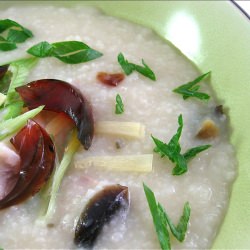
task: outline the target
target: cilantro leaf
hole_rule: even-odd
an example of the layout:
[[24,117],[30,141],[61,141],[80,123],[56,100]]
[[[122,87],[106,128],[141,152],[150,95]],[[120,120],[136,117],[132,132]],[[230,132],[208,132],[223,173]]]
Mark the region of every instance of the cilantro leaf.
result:
[[169,148],[169,157],[172,162],[175,162],[176,154],[179,154],[181,151],[181,147],[179,143],[179,140],[182,132],[183,126],[183,121],[182,116],[181,114],[178,118],[178,122],[179,126],[176,133],[171,139],[168,144]]
[[22,27],[12,27],[11,29],[10,27],[8,34],[7,39],[9,42],[18,43],[22,43],[24,42],[29,38],[33,36],[31,32],[26,29]]
[[16,43],[22,43],[26,41],[29,38],[33,37],[33,36],[32,32],[18,23],[12,20],[8,19],[3,19],[5,20],[0,20],[0,33],[4,32],[4,31],[8,30],[7,37],[5,38],[1,36],[0,39],[0,50],[5,51],[13,50],[13,49],[17,48]]
[[145,184],[143,183],[144,190],[147,200],[150,210],[153,220],[155,228],[160,245],[163,250],[166,250],[171,249],[170,242],[169,234],[168,232],[166,222],[165,224],[161,214],[159,212],[158,207],[154,194],[150,188]]
[[177,88],[174,89],[173,92],[183,95],[183,99],[185,100],[189,98],[189,97],[193,97],[197,98],[201,100],[207,100],[211,97],[207,94],[202,92],[198,92],[198,91],[200,87],[201,86],[197,85],[198,83],[207,77],[212,73],[210,72],[208,72],[198,77],[192,81],[182,85]]
[[0,36],[0,51],[10,51],[16,49],[17,47],[15,43],[7,41],[4,37]]
[[32,55],[36,57],[42,58],[51,56],[51,52],[53,48],[52,45],[45,41],[43,42],[41,42],[31,47],[27,52]]
[[10,19],[2,19],[4,20],[0,20],[0,33],[1,33],[7,30],[12,27],[22,27],[20,24]]
[[124,105],[120,95],[118,93],[116,96],[116,106],[115,113],[118,114],[122,114],[124,111]]
[[181,153],[181,147],[179,141],[182,131],[183,125],[183,121],[182,116],[181,114],[178,118],[178,122],[179,126],[176,133],[170,140],[168,144],[163,142],[156,138],[152,136],[151,136],[156,146],[153,151],[157,153],[162,157],[167,156],[171,162],[172,162],[176,164],[172,171],[173,176],[174,175],[179,175],[184,174],[188,170],[187,166],[187,162],[194,157],[199,153],[209,148],[212,145],[203,145],[189,149],[186,153],[182,154]]
[[176,166],[173,168],[172,173],[174,175],[181,175],[185,173],[185,171],[186,173],[188,169],[187,166],[187,162],[183,155],[179,154],[176,157],[175,163],[176,161]]
[[154,73],[144,61],[142,58],[142,63],[144,67],[143,67],[139,65],[134,64],[135,70],[145,76],[155,81],[156,79],[156,77]]
[[126,75],[130,75],[133,71],[136,71],[148,78],[155,81],[156,79],[156,77],[154,73],[150,68],[145,62],[142,58],[142,62],[143,66],[138,65],[133,63],[128,62],[128,59],[127,61],[122,53],[119,53],[118,57],[118,61],[123,70]]
[[170,230],[175,238],[179,241],[182,242],[185,238],[191,211],[191,209],[188,202],[186,202],[184,206],[182,215],[177,226],[174,225],[163,207],[160,203],[156,201],[155,196],[152,190],[144,183],[143,184],[144,190],[150,210],[153,220],[158,239],[162,249],[166,250],[167,249],[171,249],[170,240],[168,229],[168,225],[170,229]]
[[53,43],[51,44],[45,41],[37,44],[33,46],[29,49],[26,51],[30,54],[36,57],[42,58],[45,57],[54,57],[66,63],[71,64],[76,64],[86,62],[93,60],[102,56],[102,53],[99,52],[91,48],[87,45],[82,42],[76,41],[69,41]]
[[194,157],[199,153],[209,148],[210,147],[212,146],[210,145],[200,145],[202,146],[195,147],[188,150],[186,150],[188,151],[183,154],[185,155],[183,155],[186,160],[192,159]]
[[130,63],[127,61],[122,53],[119,53],[118,57],[118,61],[121,66],[123,70],[126,75],[130,75],[135,69],[134,64]]
[[66,63],[75,64],[82,62],[85,62],[93,60],[103,55],[99,52],[92,49],[87,45],[81,42],[75,41],[71,41],[69,42],[64,42],[54,43],[53,45],[52,56],[53,56]]

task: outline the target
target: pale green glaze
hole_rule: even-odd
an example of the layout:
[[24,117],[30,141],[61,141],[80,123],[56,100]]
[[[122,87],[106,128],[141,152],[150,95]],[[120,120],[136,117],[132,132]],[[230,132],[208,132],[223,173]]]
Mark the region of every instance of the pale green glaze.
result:
[[[192,60],[196,63],[201,70],[205,72],[212,70],[212,84],[219,98],[229,110],[230,119],[232,128],[232,135],[231,139],[237,150],[237,156],[239,163],[239,175],[233,187],[229,209],[223,224],[214,244],[213,249],[250,249],[250,132],[250,111],[249,113],[250,97],[250,21],[244,16],[240,12],[232,3],[223,1],[206,1],[202,2],[194,1],[186,2],[188,1],[149,1],[141,2],[125,1],[121,2],[117,1],[108,2],[91,2],[100,7],[109,14],[125,18],[152,28],[160,34],[174,43],[178,42],[177,46],[181,50]],[[182,39],[177,39],[179,34],[184,34],[188,36],[186,29],[188,27],[180,26],[175,28],[176,36],[168,31],[172,22],[171,19],[175,16],[177,21],[179,20],[181,24],[187,22],[190,29],[190,37],[193,37],[193,42],[187,46],[187,37]],[[200,47],[198,50],[193,48],[193,44]]]
[[[191,59],[195,62],[204,73],[212,69],[212,84],[219,98],[229,110],[232,129],[233,130],[231,139],[237,150],[237,156],[239,163],[239,175],[234,185],[229,209],[219,234],[217,237],[213,247],[215,249],[250,249],[250,153],[250,133],[249,129],[250,125],[250,113],[248,110],[249,101],[247,96],[250,91],[250,22],[232,3],[223,1],[200,2],[192,1],[143,1],[134,2],[132,1],[114,1],[96,2],[90,3],[100,7],[109,14],[125,18],[152,28],[160,34],[171,41]],[[182,26],[175,27],[175,32],[170,31],[173,19]],[[187,46],[188,37],[194,38]],[[190,32],[186,33],[189,27]],[[186,22],[188,27],[184,26]]]
[[[181,50],[192,60],[196,63],[201,70],[205,72],[212,69],[212,84],[219,98],[229,110],[232,132],[231,140],[237,150],[237,156],[239,164],[239,175],[233,187],[231,198],[230,206],[225,218],[224,222],[213,246],[214,249],[250,249],[250,134],[250,114],[249,110],[250,100],[250,22],[232,3],[224,1],[206,1],[202,2],[196,1],[149,1],[141,2],[125,1],[121,2],[117,1],[103,2],[91,2],[100,7],[109,14],[125,18],[152,28],[160,34],[174,43],[178,42],[177,46]],[[190,29],[190,37],[194,36],[193,42],[187,46],[187,37],[179,40],[169,31],[173,16],[178,16],[181,24],[187,22]],[[175,32],[178,39],[178,34],[183,34],[188,35],[186,31],[187,27],[182,26],[176,27]],[[193,50],[193,43],[200,46],[198,50]],[[191,21],[186,17],[190,16]],[[182,18],[183,15],[187,16]]]
[[[85,2],[85,3],[97,6],[103,9],[108,14],[125,18],[152,28],[162,36],[168,39],[178,46],[179,49],[183,51],[185,55],[195,62],[204,73],[212,69],[212,84],[219,98],[229,110],[232,129],[233,130],[231,139],[237,150],[237,156],[239,163],[239,175],[233,187],[229,210],[226,216],[222,227],[213,247],[215,249],[250,249],[250,146],[250,113],[248,109],[250,108],[250,21],[244,16],[240,12],[232,3],[224,1],[203,1],[205,2],[194,1],[98,1]],[[60,3],[56,1],[55,5],[71,5],[75,3],[65,1]],[[47,4],[50,2],[35,2],[35,4]],[[34,4],[34,2],[27,2],[27,4]],[[186,23],[188,27],[184,27],[183,23]],[[17,4],[11,1],[11,5]],[[84,2],[75,2],[78,4]],[[174,31],[170,29],[174,27]]]

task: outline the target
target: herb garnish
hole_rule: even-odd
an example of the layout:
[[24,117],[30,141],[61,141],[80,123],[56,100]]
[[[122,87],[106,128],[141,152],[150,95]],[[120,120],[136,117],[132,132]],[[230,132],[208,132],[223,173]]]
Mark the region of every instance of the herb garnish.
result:
[[188,171],[187,166],[187,161],[191,159],[197,155],[199,153],[209,148],[212,145],[203,145],[189,149],[186,153],[182,154],[181,153],[181,147],[179,143],[179,141],[182,131],[183,125],[183,121],[182,116],[181,114],[178,118],[178,122],[179,126],[176,133],[171,139],[168,144],[167,144],[152,136],[152,138],[156,146],[154,150],[155,152],[159,153],[161,157],[168,156],[169,160],[176,164],[172,171],[173,176],[174,175],[179,175],[183,174]]
[[60,163],[57,162],[57,165],[54,172],[44,188],[41,191],[41,197],[43,200],[43,204],[40,211],[40,215],[38,219],[38,223],[43,224],[48,224],[52,217],[55,212],[57,195],[62,181],[67,170],[70,165],[75,154],[78,150],[80,146],[80,143],[77,137],[77,133],[75,129],[74,129],[71,134],[68,142],[66,147],[65,148],[64,152],[63,157]]
[[21,129],[26,124],[29,119],[31,119],[41,112],[44,107],[45,106],[40,106],[38,107],[20,115],[14,118],[9,118],[11,119],[5,120],[0,122],[0,141],[11,135]]
[[4,94],[5,96],[8,91],[11,80],[12,74],[9,70],[9,65],[7,64],[8,65],[4,65],[0,66],[0,93]]
[[115,113],[118,114],[122,114],[124,111],[124,105],[120,95],[118,93],[116,96],[116,106]]
[[194,80],[185,84],[184,84],[173,90],[173,92],[183,95],[183,99],[185,100],[189,98],[189,97],[193,97],[197,98],[201,100],[207,100],[211,97],[207,94],[202,92],[198,92],[198,91],[200,88],[199,84],[198,86],[197,84],[205,78],[209,76],[211,73],[212,72],[208,72],[198,77]]
[[26,51],[30,54],[36,57],[42,58],[47,57],[54,57],[66,63],[71,64],[76,64],[90,61],[102,56],[102,53],[98,52],[99,51],[94,50],[84,43],[79,41],[69,41],[53,43],[51,44],[45,41],[37,44],[33,46],[29,49]]
[[123,70],[126,75],[130,75],[133,71],[137,71],[138,72],[146,77],[150,78],[150,79],[155,81],[156,79],[155,75],[154,73],[144,61],[142,58],[142,62],[143,66],[137,65],[133,63],[128,62],[128,59],[127,61],[122,53],[119,53],[118,57],[118,61],[121,66]]
[[8,51],[13,50],[17,48],[16,44],[11,42],[7,41],[4,37],[0,36],[0,50],[3,51]]
[[4,31],[8,30],[6,37],[0,36],[0,50],[5,51],[13,50],[13,49],[17,48],[16,43],[22,43],[26,41],[29,38],[33,37],[33,36],[32,32],[18,23],[12,20],[8,19],[3,19],[5,20],[0,20],[0,33],[4,32]]
[[38,60],[37,58],[28,58],[22,59],[12,62],[9,66],[8,71],[0,81],[0,91],[3,90],[2,94],[3,93],[6,94],[6,99],[4,103],[4,110],[5,108],[3,120],[7,120],[13,118],[17,116],[21,113],[23,106],[23,102],[20,98],[19,94],[16,92],[15,88],[23,85],[28,75],[32,69],[36,64]]
[[181,217],[177,226],[174,225],[163,207],[160,203],[156,201],[155,196],[151,189],[145,184],[143,183],[144,190],[148,203],[153,220],[158,239],[162,249],[165,250],[171,249],[169,233],[168,228],[169,227],[173,235],[178,241],[182,242],[185,238],[191,210],[188,202],[186,202],[183,209],[183,213]]

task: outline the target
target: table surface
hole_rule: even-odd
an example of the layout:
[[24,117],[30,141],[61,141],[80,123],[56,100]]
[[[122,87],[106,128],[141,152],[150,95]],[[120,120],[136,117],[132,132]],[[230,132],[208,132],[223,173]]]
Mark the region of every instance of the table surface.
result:
[[238,1],[232,1],[237,4],[235,5],[238,5],[248,16],[250,19],[250,1],[244,1],[240,0],[242,1],[236,0]]

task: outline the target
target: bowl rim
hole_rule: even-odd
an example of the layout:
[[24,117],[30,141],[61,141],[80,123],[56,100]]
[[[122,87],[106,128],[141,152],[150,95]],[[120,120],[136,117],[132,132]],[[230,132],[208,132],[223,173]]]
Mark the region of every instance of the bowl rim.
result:
[[[84,4],[96,6],[102,9],[105,13],[132,21],[141,24],[154,30],[159,34],[165,36],[164,30],[162,27],[167,25],[168,20],[165,15],[170,15],[179,11],[185,11],[189,12],[201,28],[202,47],[199,56],[194,56],[186,54],[179,45],[179,49],[204,72],[213,68],[212,84],[220,100],[225,100],[224,105],[230,108],[229,112],[231,125],[233,128],[231,140],[233,145],[237,148],[237,157],[239,164],[239,175],[233,186],[228,212],[213,246],[214,249],[240,249],[249,248],[250,244],[250,229],[248,226],[250,223],[250,200],[249,196],[250,190],[250,174],[248,170],[248,163],[250,160],[248,153],[248,147],[250,139],[247,123],[250,119],[250,114],[247,109],[248,105],[246,93],[250,92],[250,84],[248,84],[250,77],[250,72],[247,65],[250,65],[250,52],[249,48],[250,40],[250,33],[249,16],[239,11],[239,6],[232,1],[210,1],[201,2],[195,1],[180,1],[176,2],[172,1],[85,1]],[[0,9],[10,6],[23,4],[32,5],[46,4],[70,6],[83,3],[78,1],[52,1],[48,2],[24,1],[1,1],[0,5]],[[213,33],[213,24],[218,30],[217,34]],[[232,41],[237,36],[237,44]],[[227,92],[222,85],[227,86]],[[233,95],[237,92],[237,96]],[[170,38],[169,40],[174,43]]]

